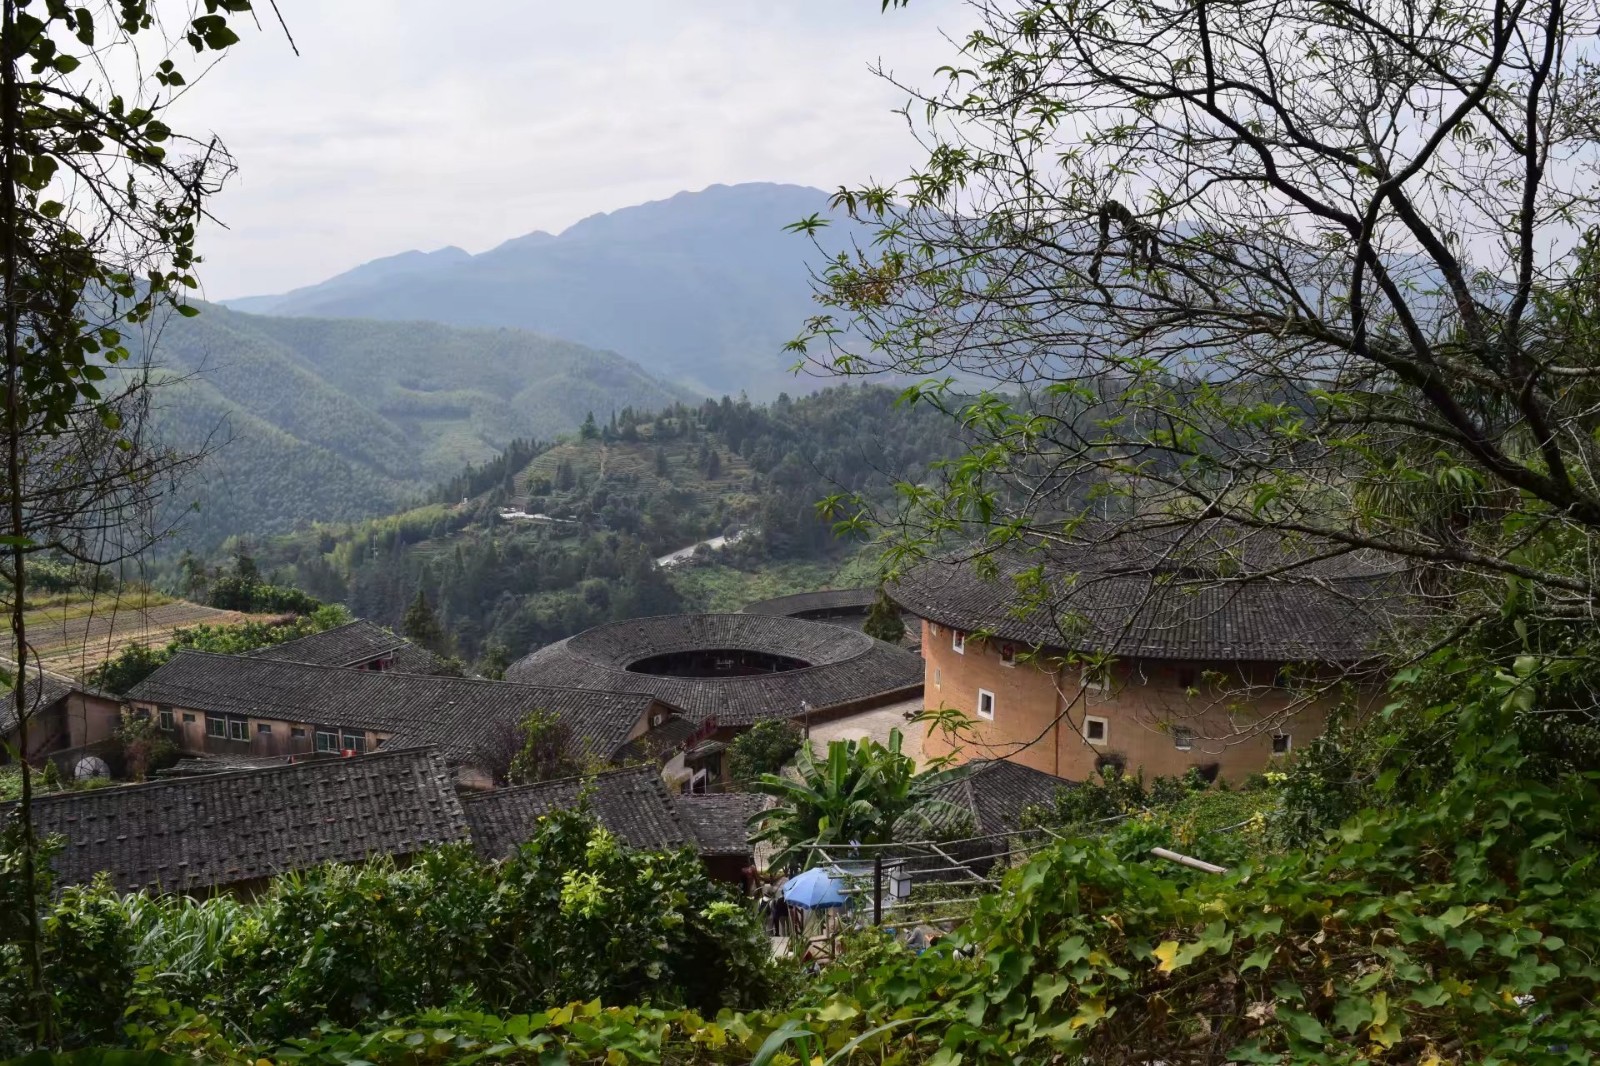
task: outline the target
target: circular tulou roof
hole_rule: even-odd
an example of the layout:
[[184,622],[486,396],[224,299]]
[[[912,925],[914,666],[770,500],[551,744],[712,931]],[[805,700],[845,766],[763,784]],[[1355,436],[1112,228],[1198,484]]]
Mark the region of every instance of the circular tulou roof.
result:
[[[771,718],[792,718],[802,713],[802,702],[818,711],[922,685],[923,663],[918,655],[844,627],[798,618],[751,614],[688,614],[645,617],[602,625],[529,654],[508,668],[505,679],[526,684],[562,685],[615,692],[646,693],[677,708],[697,723],[713,716],[721,726],[740,726]],[[730,649],[804,661],[807,666],[769,673],[716,677],[678,677],[632,671],[629,666],[656,655]]]
[[1403,596],[1400,569],[1394,561],[1364,553],[1330,554],[1323,543],[1242,538],[1228,530],[1202,529],[1203,535],[1174,544],[1174,536],[1141,531],[1072,543],[991,553],[982,576],[970,557],[933,560],[912,569],[890,588],[894,600],[918,616],[962,631],[982,631],[1026,645],[1138,658],[1215,661],[1354,663],[1371,657],[1378,650],[1389,623],[1398,619]]
[[794,617],[802,617],[813,612],[836,612],[853,611],[868,612],[876,599],[876,589],[869,587],[834,589],[786,595],[749,603],[742,609],[744,614],[776,615]]

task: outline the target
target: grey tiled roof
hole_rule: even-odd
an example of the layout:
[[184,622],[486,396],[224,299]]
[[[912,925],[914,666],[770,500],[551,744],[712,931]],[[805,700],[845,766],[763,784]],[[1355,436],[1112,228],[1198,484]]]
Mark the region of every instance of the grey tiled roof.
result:
[[1011,761],[996,759],[968,762],[968,771],[963,777],[940,790],[940,798],[955,804],[968,813],[975,836],[1015,832],[1019,829],[1023,812],[1033,806],[1049,808],[1060,789],[1074,787],[1074,783]]
[[870,587],[822,590],[771,598],[748,604],[742,609],[742,613],[800,617],[816,612],[869,611],[876,598],[876,590]]
[[464,796],[463,805],[478,853],[488,858],[506,858],[536,833],[538,820],[556,811],[575,808],[586,799],[594,818],[627,845],[643,850],[673,850],[693,843],[656,766],[625,768],[589,777],[573,777]]
[[[1327,546],[1250,533],[1234,536],[1212,527],[1178,544],[1173,530],[1122,535],[1091,531],[1078,542],[1034,551],[1004,551],[988,557],[996,573],[987,579],[968,558],[935,559],[911,570],[890,589],[896,601],[920,617],[963,631],[983,630],[1025,645],[1143,658],[1227,661],[1352,663],[1372,657],[1402,594],[1396,564],[1361,552],[1318,560]],[[1042,570],[1044,583],[1031,580]]]
[[434,668],[434,655],[406,639],[364,619],[358,619],[347,624],[248,653],[254,657],[331,666],[354,666],[390,654],[394,657],[392,669],[424,674]]
[[[510,666],[507,679],[533,684],[587,686],[614,691],[648,691],[697,723],[714,716],[720,726],[745,726],[764,719],[799,716],[803,701],[818,710],[922,685],[923,663],[918,655],[845,628],[814,621],[777,616],[737,614],[688,614],[647,617],[606,624],[540,649]],[[737,649],[797,658],[812,664],[804,668],[747,676],[700,678],[666,677],[630,671],[627,666],[645,657],[667,653],[710,649]]]
[[128,692],[128,699],[227,714],[246,715],[392,733],[392,744],[435,744],[454,761],[471,761],[483,743],[493,743],[497,731],[519,723],[536,709],[552,712],[568,724],[584,750],[609,761],[624,745],[633,726],[646,714],[652,700],[646,694],[622,691],[610,692],[398,673],[361,671],[252,657],[218,655],[184,650]]
[[681,795],[674,797],[680,817],[691,833],[700,855],[749,855],[754,851],[748,839],[750,831],[749,819],[761,810],[764,796],[752,793],[724,793],[704,795]]
[[614,754],[613,760],[620,763],[655,760],[664,761],[681,748],[700,728],[685,717],[673,716],[660,726],[652,728],[640,736],[630,741]]
[[[30,666],[27,671],[28,677],[24,691],[24,700],[30,723],[40,714],[70,694],[74,685],[68,680],[47,672],[40,673]],[[0,735],[8,734],[17,727],[18,721],[14,689],[0,690]],[[7,665],[14,672],[14,664]]]
[[[329,862],[351,862],[379,854],[403,856],[467,837],[467,825],[443,757],[428,749],[405,749],[276,767],[42,796],[34,800],[34,820],[41,834],[64,837],[65,845],[53,859],[58,885],[83,884],[105,870],[119,890],[201,891]],[[0,807],[1,821],[14,805]]]

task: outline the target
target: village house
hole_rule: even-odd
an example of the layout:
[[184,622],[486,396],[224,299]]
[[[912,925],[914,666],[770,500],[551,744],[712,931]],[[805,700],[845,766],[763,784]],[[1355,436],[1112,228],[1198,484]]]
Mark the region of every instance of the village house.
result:
[[630,619],[596,627],[533,652],[507,668],[507,680],[530,684],[585,687],[611,693],[646,692],[661,706],[673,709],[697,729],[687,740],[681,766],[695,791],[714,788],[726,775],[724,754],[729,741],[758,721],[777,719],[817,722],[897,702],[921,693],[923,666],[916,654],[843,626],[781,615],[745,614],[683,614]]
[[584,777],[573,777],[467,795],[462,800],[476,850],[487,859],[506,858],[537,832],[539,820],[552,813],[584,806],[598,823],[631,848],[663,852],[692,847],[715,879],[738,883],[743,869],[754,862],[747,826],[748,817],[759,809],[761,796],[745,794],[706,796],[676,795],[669,790],[655,766],[637,766]]
[[1352,690],[1371,695],[1373,679],[1359,668],[1371,659],[1398,591],[1396,568],[1382,560],[1211,528],[1189,539],[1095,531],[1081,542],[999,553],[992,558],[994,577],[981,576],[969,559],[939,559],[916,567],[893,586],[894,599],[921,620],[926,707],[959,712],[962,730],[935,729],[923,742],[926,756],[1009,760],[1059,778],[1082,782],[1107,763],[1152,775],[1180,775],[1192,769],[1237,781],[1289,755],[1323,731],[1327,712]]
[[[50,858],[57,888],[87,884],[103,871],[118,891],[204,895],[223,890],[249,895],[273,875],[333,862],[358,862],[383,854],[402,861],[436,846],[468,839],[468,827],[444,756],[427,748],[406,748],[349,758],[334,758],[149,783],[36,796],[33,805],[34,824],[42,837],[60,837],[64,845]],[[6,820],[15,804],[0,805],[0,824]]]
[[[758,797],[680,797],[669,794],[656,767],[644,766],[479,793],[458,793],[447,757],[432,747],[390,747],[381,752],[268,764],[134,785],[42,795],[34,800],[34,820],[40,834],[63,840],[51,860],[57,888],[87,884],[104,872],[118,891],[207,895],[223,891],[247,895],[260,890],[271,876],[332,862],[357,863],[384,855],[403,863],[430,848],[467,841],[487,860],[506,858],[538,831],[539,820],[551,812],[585,806],[596,821],[632,848],[651,850],[694,849],[714,877],[734,882],[752,859],[744,825]],[[0,804],[0,824],[14,811],[14,804]]]
[[[83,749],[108,740],[119,728],[121,703],[116,697],[82,685],[65,676],[30,666],[24,692],[25,705],[28,709],[28,750],[23,756],[32,764],[46,757]],[[11,759],[9,752],[19,746],[20,734],[14,692],[9,691],[0,696],[0,765]]]
[[436,745],[449,761],[464,787],[489,787],[503,771],[516,747],[514,730],[536,710],[551,713],[569,728],[579,754],[604,764],[641,749],[654,729],[671,728],[677,711],[643,692],[601,691],[324,666],[252,656],[230,656],[183,650],[126,694],[132,713],[150,718],[185,753],[238,757],[297,756],[315,753],[363,753],[391,745]]

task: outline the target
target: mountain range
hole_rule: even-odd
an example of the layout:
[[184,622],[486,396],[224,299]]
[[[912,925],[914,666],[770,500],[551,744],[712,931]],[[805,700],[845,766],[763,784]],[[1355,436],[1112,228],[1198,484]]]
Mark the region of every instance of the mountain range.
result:
[[203,546],[235,532],[258,536],[292,530],[310,521],[355,519],[394,509],[470,464],[491,458],[517,438],[549,438],[576,430],[590,410],[602,419],[621,408],[656,409],[678,401],[698,401],[700,395],[660,381],[620,355],[515,329],[460,329],[446,325],[252,315],[202,303],[199,316],[168,322],[152,360],[169,386],[157,389],[151,423],[158,439],[185,452],[209,452],[201,470],[172,497],[173,504],[198,507],[183,523],[183,543]]
[[[279,295],[247,297],[226,302],[231,309],[252,314],[435,322],[458,326],[520,328],[624,355],[655,376],[710,395],[747,393],[754,399],[770,398],[782,390],[807,391],[822,381],[795,378],[790,369],[795,359],[781,350],[818,308],[812,299],[811,270],[823,257],[806,237],[784,231],[785,226],[814,213],[829,217],[826,192],[796,185],[754,183],[716,186],[583,219],[558,234],[535,231],[476,255],[452,246],[432,252],[410,251],[366,263],[325,281]],[[833,216],[821,235],[826,251],[844,248],[856,233],[847,221]]]

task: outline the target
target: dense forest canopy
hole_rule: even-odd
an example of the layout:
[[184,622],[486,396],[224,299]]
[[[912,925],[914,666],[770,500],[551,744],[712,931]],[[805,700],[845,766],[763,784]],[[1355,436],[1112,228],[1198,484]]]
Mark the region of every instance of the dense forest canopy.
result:
[[[516,439],[497,457],[465,469],[436,488],[432,503],[351,525],[325,525],[252,543],[251,550],[264,574],[387,625],[398,625],[420,589],[460,655],[469,661],[522,652],[606,621],[692,607],[672,571],[656,567],[655,558],[721,534],[742,534],[713,557],[721,564],[753,571],[796,563],[845,561],[861,542],[839,538],[817,502],[841,494],[887,504],[902,483],[916,484],[939,477],[938,462],[959,450],[959,430],[931,409],[901,405],[895,391],[881,387],[839,387],[762,405],[728,397],[694,406],[678,403],[650,412],[629,405],[583,420],[576,435],[556,440]],[[162,580],[183,596],[205,597],[205,566],[187,562],[180,573],[165,573]]]
[[208,452],[202,469],[175,495],[171,513],[183,513],[175,543],[205,551],[232,534],[265,535],[288,532],[313,521],[349,521],[382,514],[420,498],[428,488],[470,463],[486,462],[519,438],[576,431],[583,411],[662,406],[694,395],[659,380],[621,356],[513,329],[465,329],[433,324],[244,315],[206,304],[201,315],[168,323],[155,348],[161,377],[172,382],[153,411],[155,436],[179,449]]

